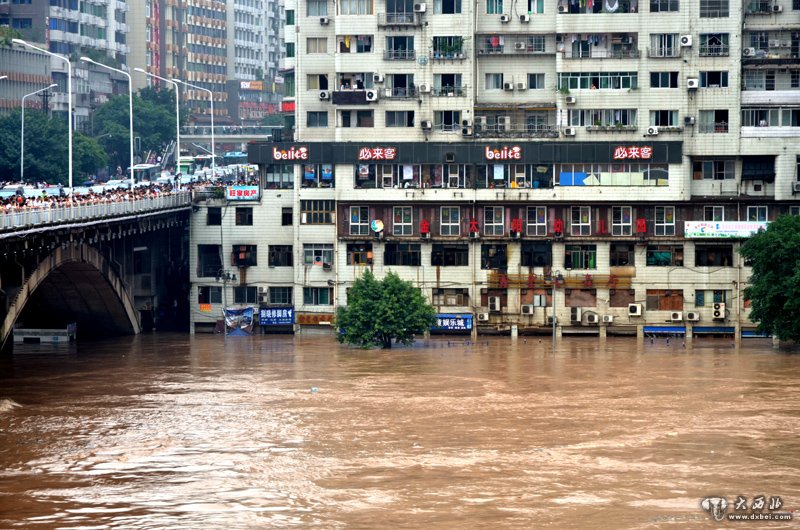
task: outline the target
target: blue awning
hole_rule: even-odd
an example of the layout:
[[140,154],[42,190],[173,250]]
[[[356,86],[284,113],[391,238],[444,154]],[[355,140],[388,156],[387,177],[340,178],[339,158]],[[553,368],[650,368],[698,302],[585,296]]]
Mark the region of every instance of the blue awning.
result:
[[723,326],[710,326],[706,327],[696,326],[692,328],[693,334],[735,334],[735,327]]
[[755,330],[742,330],[740,335],[744,338],[769,338],[772,336],[764,333],[760,333]]
[[644,335],[662,335],[666,334],[673,335],[685,335],[686,331],[686,328],[682,326],[644,326]]

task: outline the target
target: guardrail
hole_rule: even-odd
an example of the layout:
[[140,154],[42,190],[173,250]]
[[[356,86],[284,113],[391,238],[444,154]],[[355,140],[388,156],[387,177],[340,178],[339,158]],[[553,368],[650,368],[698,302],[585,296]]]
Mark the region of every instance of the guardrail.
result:
[[27,208],[21,210],[0,213],[0,232],[16,230],[25,227],[31,227],[69,222],[89,221],[101,218],[117,217],[127,215],[167,209],[190,205],[192,194],[187,191],[150,198],[90,204],[59,205],[55,207]]

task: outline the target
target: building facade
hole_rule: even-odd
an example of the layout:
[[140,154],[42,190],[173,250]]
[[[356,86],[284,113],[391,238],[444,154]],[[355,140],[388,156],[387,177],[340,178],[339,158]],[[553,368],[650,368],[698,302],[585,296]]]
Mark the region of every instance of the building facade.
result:
[[[750,271],[737,252],[743,240],[780,214],[800,214],[799,122],[794,120],[800,89],[800,6],[775,0],[737,6],[724,0],[672,0],[532,1],[521,5],[500,0],[372,3],[301,0],[296,4],[295,127],[293,142],[252,144],[249,159],[260,166],[259,200],[246,205],[230,201],[203,201],[193,219],[193,293],[208,311],[194,315],[195,328],[220,317],[223,291],[227,305],[291,306],[299,324],[329,323],[337,305],[347,304],[347,287],[368,267],[380,276],[390,269],[417,285],[441,313],[445,329],[455,320],[487,332],[546,331],[556,318],[559,330],[578,333],[739,333],[753,330],[742,293]],[[219,270],[236,270],[235,282],[214,282]]]

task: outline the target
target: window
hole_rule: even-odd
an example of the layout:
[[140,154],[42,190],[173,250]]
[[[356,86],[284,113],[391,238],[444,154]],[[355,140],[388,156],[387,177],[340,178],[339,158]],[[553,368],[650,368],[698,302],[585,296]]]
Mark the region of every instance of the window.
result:
[[547,235],[547,207],[543,206],[532,206],[527,208],[526,231],[526,235],[531,236],[542,236]]
[[504,235],[504,218],[505,208],[502,206],[488,206],[484,208],[484,235]]
[[198,254],[198,258],[197,273],[198,277],[216,277],[222,268],[222,262],[220,252],[220,245],[205,245],[201,244],[197,246]]
[[235,224],[238,226],[253,226],[253,207],[236,207],[235,214]]
[[443,96],[451,94],[456,95],[463,95],[462,74],[434,74],[434,78],[433,95],[439,96]]
[[332,224],[334,208],[333,200],[301,200],[301,224]]
[[654,232],[656,236],[668,236],[675,235],[675,208],[672,206],[657,206],[655,209],[655,213]]
[[508,266],[507,259],[507,245],[503,244],[483,244],[481,247],[481,269],[486,270],[497,269],[506,270]]
[[571,72],[559,73],[558,82],[558,89],[581,90],[585,89],[588,90],[594,87],[598,89],[607,89],[620,90],[625,89],[638,88],[638,73],[634,71],[632,72]]
[[347,245],[346,249],[347,253],[347,265],[372,265],[373,261],[373,252],[372,243],[352,243]]
[[301,187],[306,188],[312,188],[335,187],[334,173],[332,164],[306,164],[302,166],[303,176],[301,183]]
[[326,287],[304,287],[303,290],[304,305],[332,305],[333,301],[333,289]]
[[[402,98],[414,97],[417,93],[413,74],[387,74],[385,77],[385,97]],[[412,125],[413,123],[413,111],[409,111],[412,116]]]
[[646,266],[683,266],[683,246],[679,245],[648,245],[646,253]]
[[564,267],[568,269],[596,269],[596,245],[565,245],[565,256]]
[[649,57],[676,57],[680,55],[679,34],[651,34],[651,47],[649,51]]
[[632,235],[632,207],[628,206],[616,206],[612,208],[612,221],[611,225],[612,231],[612,235],[617,236],[628,236]]
[[526,51],[536,53],[545,53],[546,50],[545,37],[544,35],[532,35],[525,38]]
[[718,222],[724,221],[724,206],[704,206],[704,221],[711,221]]
[[349,231],[350,235],[369,235],[370,224],[369,215],[369,208],[360,206],[351,206],[349,210],[349,223],[350,227]]
[[469,246],[465,244],[432,244],[431,263],[432,266],[469,266]]
[[460,111],[434,111],[434,128],[439,131],[444,132],[461,132],[460,121]]
[[571,235],[575,236],[586,235],[591,235],[591,207],[587,206],[581,206],[577,207],[573,206],[571,209],[571,224],[570,222]]
[[281,226],[293,226],[293,209],[290,207],[284,207],[282,209]]
[[339,0],[338,4],[339,8],[339,14],[344,15],[369,15],[373,13],[373,4],[371,0]]
[[308,111],[307,114],[307,127],[312,128],[328,128],[328,116],[327,112],[323,111]]
[[285,12],[285,17],[286,25],[291,26],[295,25],[295,11],[292,9],[287,9]]
[[728,71],[701,71],[699,81],[701,88],[728,88]]
[[679,11],[679,0],[650,0],[650,13],[663,12],[675,12]]
[[634,245],[626,243],[612,243],[610,246],[610,266],[632,266],[635,262],[635,256]]
[[729,125],[728,109],[722,109],[718,110],[703,110],[699,111],[699,133],[727,133]]
[[414,127],[414,111],[385,111],[385,123],[386,127]]
[[221,207],[208,207],[207,212],[206,222],[207,226],[217,226],[221,225],[222,217],[222,211]]
[[485,76],[485,90],[503,90],[503,73],[486,73]]
[[384,266],[421,266],[421,245],[417,243],[386,243],[384,253]]
[[527,12],[530,14],[544,14],[544,0],[528,0],[527,5]]
[[524,241],[522,244],[521,265],[527,267],[550,267],[552,262],[552,248],[550,243],[546,242],[538,242]]
[[307,0],[307,15],[310,17],[316,16],[319,17],[328,16],[327,0]]
[[729,16],[729,0],[700,0],[700,18],[721,18]]
[[779,127],[800,127],[800,109],[784,107],[769,107],[757,108],[749,107],[747,108],[742,108],[742,126]]
[[275,305],[291,305],[293,301],[293,288],[288,286],[274,286],[269,288],[269,303]]
[[237,267],[242,267],[257,266],[257,245],[234,245],[232,248],[232,264]]
[[700,34],[699,39],[700,43],[699,54],[701,56],[725,56],[729,55],[729,34],[725,33],[714,33],[710,34]]
[[469,293],[468,289],[460,288],[434,288],[432,291],[432,305],[439,306],[469,306]]
[[650,72],[650,80],[651,88],[678,88],[678,72]]
[[268,189],[293,189],[294,171],[294,165],[282,164],[270,164],[266,166],[264,187]]
[[570,125],[575,126],[588,126],[605,127],[628,126],[636,126],[637,122],[637,109],[569,109],[567,119]]
[[307,39],[307,54],[322,54],[327,53],[327,38],[323,37],[311,37]]
[[258,302],[257,289],[256,287],[244,286],[236,286],[232,289],[234,290],[234,304],[254,304]]
[[545,73],[529,73],[527,77],[528,79],[528,90],[534,90],[545,89]]
[[733,266],[733,245],[709,245],[695,244],[695,266],[720,267],[729,267]]
[[373,35],[341,35],[337,37],[337,49],[338,53],[371,53],[372,51]]
[[462,13],[461,0],[434,0],[434,14],[457,14]]
[[339,110],[340,122],[340,126],[344,128],[362,128],[366,127],[369,128],[374,127],[374,111],[370,110]]
[[293,266],[293,249],[292,245],[269,245],[268,250],[268,263],[270,267],[289,267]]
[[412,207],[408,206],[409,207],[393,207],[393,235],[397,236],[402,235],[412,235],[413,231],[412,221],[413,223]]
[[702,179],[709,180],[729,180],[735,178],[735,161],[731,159],[729,160],[693,160],[693,179],[698,180]]
[[329,265],[333,263],[333,244],[304,244],[304,265],[325,264]]
[[789,211],[789,215],[798,216],[800,216],[800,206],[790,206]]
[[695,290],[695,307],[705,307],[706,305],[711,306],[717,303],[723,303],[728,304],[732,297],[731,291],[721,290]]
[[291,58],[295,57],[295,43],[290,42],[286,42],[286,56],[287,58]]
[[386,38],[385,54],[384,58],[388,60],[414,60],[415,56],[414,41],[414,36],[390,36]]
[[681,311],[684,304],[683,295],[682,290],[646,289],[646,310]]
[[677,110],[650,110],[650,125],[665,127],[675,127],[679,126],[679,115]]
[[747,206],[747,221],[752,222],[766,222],[768,219],[768,206]]
[[486,0],[486,14],[503,14],[503,0]]
[[460,207],[441,207],[440,212],[441,219],[440,220],[440,234],[444,236],[456,236],[460,235]]
[[329,90],[328,76],[327,74],[307,74],[307,90]]
[[222,288],[219,286],[198,286],[198,304],[222,304]]

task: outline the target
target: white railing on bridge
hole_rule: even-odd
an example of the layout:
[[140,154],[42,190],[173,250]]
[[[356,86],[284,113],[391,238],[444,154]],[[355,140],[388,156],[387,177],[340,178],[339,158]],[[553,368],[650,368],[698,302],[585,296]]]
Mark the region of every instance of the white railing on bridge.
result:
[[[227,126],[214,126],[214,132],[216,136],[238,136],[267,135],[272,134],[276,130],[283,130],[282,126]],[[211,132],[211,126],[181,126],[181,134],[188,136],[210,136]]]
[[103,218],[121,217],[133,214],[138,214],[190,205],[192,195],[190,191],[161,195],[156,197],[83,204],[59,204],[54,207],[25,207],[19,210],[0,213],[0,231],[8,231],[23,228],[29,228],[43,225],[87,221]]

